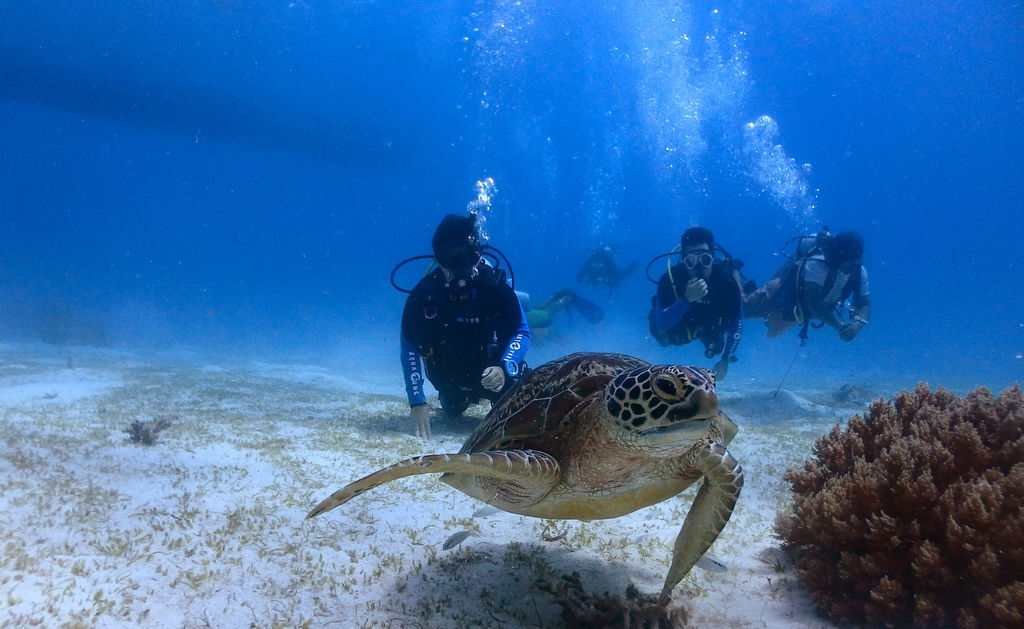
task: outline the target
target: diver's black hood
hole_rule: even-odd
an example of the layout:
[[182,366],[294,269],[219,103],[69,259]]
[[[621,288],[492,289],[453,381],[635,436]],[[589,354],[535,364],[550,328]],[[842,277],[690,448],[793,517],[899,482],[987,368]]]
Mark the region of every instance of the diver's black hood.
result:
[[435,258],[440,265],[449,269],[459,269],[472,267],[479,261],[481,253],[480,237],[475,216],[465,215],[448,214],[442,221],[437,228],[432,240],[432,247]]

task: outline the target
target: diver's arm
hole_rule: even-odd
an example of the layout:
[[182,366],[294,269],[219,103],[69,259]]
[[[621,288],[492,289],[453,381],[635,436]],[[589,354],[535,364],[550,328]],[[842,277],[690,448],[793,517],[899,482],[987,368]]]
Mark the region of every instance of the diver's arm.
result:
[[691,305],[686,299],[682,297],[664,309],[662,309],[659,298],[658,305],[654,310],[654,323],[662,333],[666,333],[681,321],[689,310]]
[[422,405],[426,403],[425,393],[423,388],[424,376],[422,362],[417,348],[409,341],[403,332],[401,336],[401,359],[406,388],[407,396],[410,407]]
[[531,342],[531,332],[522,305],[517,300],[519,315],[519,323],[506,348],[502,358],[502,365],[507,376],[515,378],[520,374],[522,364]]
[[871,305],[870,298],[867,294],[862,296],[855,296],[852,309],[851,310],[851,314],[855,319],[859,319],[865,322],[869,321],[871,316]]
[[866,322],[870,320],[871,314],[871,302],[869,292],[867,272],[865,268],[861,265],[859,284],[857,290],[852,297],[851,319],[860,319]]

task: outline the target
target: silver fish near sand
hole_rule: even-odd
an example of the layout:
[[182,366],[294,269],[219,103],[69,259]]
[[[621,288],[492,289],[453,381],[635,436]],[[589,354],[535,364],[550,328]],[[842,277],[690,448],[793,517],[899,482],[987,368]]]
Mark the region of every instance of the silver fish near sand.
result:
[[709,553],[705,553],[695,564],[695,566],[711,573],[724,573],[729,570],[723,561]]
[[448,550],[457,546],[468,538],[473,535],[472,531],[462,530],[450,536],[444,543],[441,550]]
[[473,518],[486,518],[490,516],[500,512],[501,510],[495,507],[489,505],[476,510],[472,515]]

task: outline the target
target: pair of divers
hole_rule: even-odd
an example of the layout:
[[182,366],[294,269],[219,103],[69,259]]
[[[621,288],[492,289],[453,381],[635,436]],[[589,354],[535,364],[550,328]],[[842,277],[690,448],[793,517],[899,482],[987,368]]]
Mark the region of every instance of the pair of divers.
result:
[[[782,252],[786,260],[770,281],[760,288],[742,275],[743,263],[715,242],[710,231],[702,227],[693,227],[685,231],[677,247],[652,259],[646,269],[647,279],[658,286],[648,316],[650,334],[663,346],[686,344],[699,339],[704,346],[706,359],[721,355],[713,370],[718,379],[725,377],[730,363],[735,362],[744,318],[762,318],[766,323],[768,337],[775,337],[796,326],[800,327],[800,345],[806,343],[809,328],[834,327],[842,341],[850,341],[867,325],[870,314],[870,301],[866,271],[863,266],[863,237],[853,230],[832,235],[826,226],[816,234],[794,237],[784,244]],[[657,280],[651,275],[651,267],[664,257],[667,271]],[[678,263],[672,264],[673,256],[678,256]],[[787,251],[795,243],[793,254]]]

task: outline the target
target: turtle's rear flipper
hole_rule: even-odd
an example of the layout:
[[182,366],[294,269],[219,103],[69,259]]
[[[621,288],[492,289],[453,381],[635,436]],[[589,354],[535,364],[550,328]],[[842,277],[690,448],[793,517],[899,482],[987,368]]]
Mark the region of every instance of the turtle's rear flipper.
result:
[[514,478],[523,475],[536,475],[540,473],[552,475],[558,471],[558,462],[546,453],[530,450],[509,450],[505,451],[487,451],[472,453],[426,455],[405,460],[377,471],[342,488],[320,503],[308,513],[307,518],[315,517],[340,505],[368,490],[393,480],[419,474],[446,473],[502,479]]

